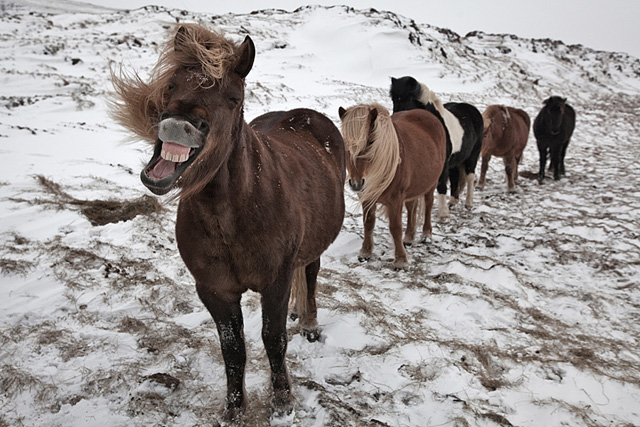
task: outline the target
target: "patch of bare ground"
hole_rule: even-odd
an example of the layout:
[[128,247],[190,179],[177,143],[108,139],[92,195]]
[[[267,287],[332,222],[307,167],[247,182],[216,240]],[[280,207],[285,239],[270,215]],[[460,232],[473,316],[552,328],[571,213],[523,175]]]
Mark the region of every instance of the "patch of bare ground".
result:
[[157,198],[146,195],[130,200],[84,200],[73,197],[64,190],[61,185],[42,175],[36,175],[36,179],[41,188],[49,198],[45,199],[39,198],[32,199],[11,197],[11,201],[49,207],[54,209],[61,210],[70,208],[77,209],[88,219],[93,226],[98,226],[130,220],[139,215],[150,215],[161,211],[162,207]]

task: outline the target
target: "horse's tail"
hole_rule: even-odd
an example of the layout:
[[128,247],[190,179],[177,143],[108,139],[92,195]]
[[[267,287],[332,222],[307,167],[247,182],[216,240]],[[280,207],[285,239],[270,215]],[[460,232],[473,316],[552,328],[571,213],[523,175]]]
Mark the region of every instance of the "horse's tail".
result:
[[302,319],[307,311],[307,296],[308,292],[305,268],[304,266],[295,269],[293,274],[290,304],[292,314]]

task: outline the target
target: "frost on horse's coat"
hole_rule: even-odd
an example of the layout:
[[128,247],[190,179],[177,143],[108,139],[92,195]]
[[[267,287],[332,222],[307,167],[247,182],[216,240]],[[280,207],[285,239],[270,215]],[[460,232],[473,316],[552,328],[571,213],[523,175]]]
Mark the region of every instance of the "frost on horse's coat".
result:
[[303,332],[311,341],[319,338],[316,309],[315,290],[321,255],[337,236],[341,228],[344,214],[345,153],[342,136],[331,120],[316,111],[305,109],[268,113],[247,124],[243,115],[245,78],[253,67],[255,48],[249,36],[239,45],[196,24],[180,25],[174,36],[166,45],[148,84],[136,75],[112,75],[117,98],[112,104],[114,118],[132,132],[153,145],[155,153],[140,175],[143,182],[155,194],[165,194],[175,189],[180,199],[176,224],[176,239],[181,256],[195,280],[198,294],[215,321],[218,330],[227,379],[227,389],[224,419],[236,420],[245,404],[244,379],[246,356],[240,299],[248,288],[261,294],[263,322],[262,337],[271,368],[274,414],[290,413],[294,403],[285,361],[287,345],[286,320],[292,285],[307,311],[298,313]]

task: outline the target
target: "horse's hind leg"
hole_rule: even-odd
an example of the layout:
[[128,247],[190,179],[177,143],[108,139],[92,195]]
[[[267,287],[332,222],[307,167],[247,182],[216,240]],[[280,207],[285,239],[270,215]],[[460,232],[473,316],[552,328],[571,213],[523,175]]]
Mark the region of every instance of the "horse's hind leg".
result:
[[561,177],[561,155],[562,149],[561,144],[557,143],[551,146],[551,165],[553,172],[554,180],[559,180]]
[[402,243],[406,246],[411,246],[415,238],[415,234],[417,226],[416,218],[418,203],[418,199],[410,201],[405,202],[405,206],[407,210],[407,226],[405,231],[405,235]]
[[432,225],[431,220],[432,210],[434,199],[434,194],[435,188],[431,188],[424,196],[424,201],[425,205],[423,210],[424,212],[424,221],[421,241],[424,242],[432,237]]
[[395,268],[403,268],[408,265],[407,254],[402,241],[402,209],[403,205],[402,201],[397,201],[387,206],[389,225],[389,229],[393,239],[395,251],[395,256],[393,264]]
[[244,406],[244,375],[246,360],[246,353],[243,332],[243,320],[239,297],[234,301],[227,301],[220,298],[205,285],[198,283],[196,285],[199,296],[214,319],[218,331],[222,354],[225,364],[225,369],[227,381],[227,393],[224,414],[225,420],[231,421],[237,417]]
[[285,356],[288,344],[286,330],[287,311],[293,273],[290,268],[285,268],[273,283],[262,294],[262,338],[271,368],[271,379],[274,395],[272,406],[274,413],[283,415],[291,411],[293,399],[286,365]]
[[293,286],[301,289],[296,294],[298,299],[296,302],[297,312],[300,317],[299,323],[302,330],[302,335],[306,337],[309,342],[316,342],[320,337],[320,330],[318,326],[317,317],[316,293],[317,277],[320,267],[320,257],[317,260],[307,265],[302,272],[301,279],[294,279]]
[[[449,209],[446,199],[447,182],[449,178],[448,169],[444,169],[440,177],[437,185],[438,197],[438,214],[440,222],[444,222],[450,216]],[[448,166],[448,162],[446,162],[445,168],[449,167]]]
[[515,192],[515,175],[517,168],[516,160],[514,156],[508,156],[503,159],[504,163],[506,176],[507,178],[507,182],[508,192]]

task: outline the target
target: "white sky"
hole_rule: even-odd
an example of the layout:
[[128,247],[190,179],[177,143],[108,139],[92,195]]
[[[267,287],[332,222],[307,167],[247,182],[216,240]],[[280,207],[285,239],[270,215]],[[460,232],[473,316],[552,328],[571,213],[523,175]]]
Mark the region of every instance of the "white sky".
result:
[[549,38],[561,40],[567,44],[581,44],[595,49],[626,52],[640,59],[640,1],[636,0],[440,0],[359,0],[352,1],[294,0],[156,0],[84,0],[85,2],[115,8],[135,8],[150,4],[154,4],[194,11],[221,14],[230,12],[247,13],[257,9],[276,8],[292,11],[302,5],[311,4],[333,5],[338,4],[347,4],[357,9],[373,8],[392,11],[413,19],[417,22],[451,29],[462,35],[474,30],[497,33],[508,33],[530,38]]

